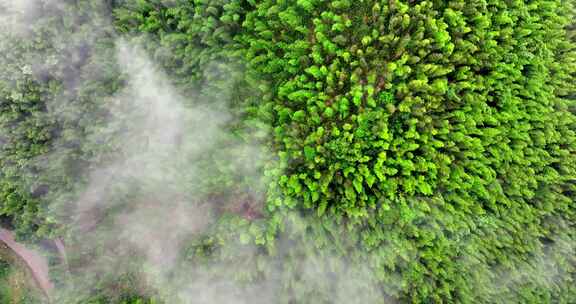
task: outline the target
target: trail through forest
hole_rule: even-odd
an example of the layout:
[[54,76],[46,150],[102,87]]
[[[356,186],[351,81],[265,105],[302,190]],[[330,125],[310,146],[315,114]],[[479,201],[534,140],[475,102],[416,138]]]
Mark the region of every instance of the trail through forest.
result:
[[0,240],[6,244],[17,256],[25,262],[39,288],[43,291],[46,296],[50,296],[54,286],[50,280],[48,263],[46,257],[33,250],[27,248],[22,244],[16,241],[12,232],[6,229],[0,228]]

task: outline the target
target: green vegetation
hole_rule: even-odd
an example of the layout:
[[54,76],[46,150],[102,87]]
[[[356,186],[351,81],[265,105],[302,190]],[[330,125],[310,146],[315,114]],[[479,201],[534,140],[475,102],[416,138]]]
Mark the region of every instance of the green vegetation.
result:
[[[35,25],[34,39],[13,37],[0,42],[0,215],[8,218],[21,237],[36,238],[66,233],[68,227],[61,210],[87,186],[83,167],[103,166],[119,144],[106,131],[106,101],[123,87],[123,79],[114,65],[114,34],[140,41],[155,62],[163,67],[190,107],[200,101],[225,99],[224,91],[234,91],[228,103],[234,118],[227,122],[211,153],[199,160],[210,174],[198,185],[182,185],[206,196],[260,183],[239,173],[238,164],[217,161],[237,157],[228,144],[240,141],[262,145],[273,156],[256,165],[266,180],[264,218],[255,220],[225,215],[212,227],[211,234],[191,241],[181,263],[193,265],[198,273],[222,271],[246,285],[280,279],[275,295],[278,303],[334,303],[340,288],[351,294],[340,297],[370,303],[571,303],[576,297],[576,75],[575,1],[553,0],[348,1],[128,0],[120,1],[74,1],[56,15]],[[83,46],[67,44],[67,39],[94,44],[90,54],[74,62],[75,71],[62,70],[70,58],[65,51]],[[49,59],[45,71],[26,70],[28,60],[42,54]],[[216,77],[205,72],[217,62],[224,69]],[[58,100],[58,116],[51,115],[47,100]],[[306,277],[304,269],[312,264],[322,276]],[[256,254],[238,249],[256,245]],[[99,19],[113,17],[113,25]],[[103,31],[93,33],[94,23]],[[54,43],[59,36],[65,44]]]
[[[108,8],[99,1],[80,1],[76,4],[60,7],[47,5],[44,9],[47,17],[31,23],[29,36],[21,37],[10,32],[1,32],[0,55],[0,143],[0,215],[7,217],[20,236],[26,238],[45,237],[54,233],[62,225],[55,219],[62,216],[61,211],[77,191],[78,184],[82,184],[82,168],[89,165],[92,158],[106,156],[105,152],[114,149],[114,142],[102,140],[109,135],[101,131],[107,114],[104,109],[107,97],[117,92],[119,85],[117,71],[114,65],[114,48],[110,35],[111,29],[102,13]],[[94,34],[94,28],[101,30]]]
[[[534,277],[495,288],[486,282],[498,281],[498,273],[522,268],[532,257],[544,256],[557,240],[574,241],[574,112],[574,44],[567,41],[565,28],[570,20],[570,4],[557,1],[522,2],[450,1],[389,2],[369,1],[351,3],[347,1],[285,3],[265,0],[247,15],[244,25],[247,33],[239,38],[246,46],[250,66],[273,81],[274,141],[281,163],[273,172],[280,181],[269,189],[269,209],[295,208],[312,211],[326,223],[322,228],[314,227],[306,240],[323,246],[339,240],[344,226],[358,239],[348,248],[342,245],[340,254],[345,255],[358,248],[370,253],[369,259],[379,281],[394,290],[398,299],[415,302],[483,302],[501,299],[505,302],[560,302],[575,298],[573,284],[574,270],[567,271],[559,280],[544,286]],[[573,262],[563,261],[557,267],[573,270]],[[391,92],[395,99],[381,97]]]
[[0,303],[21,304],[26,304],[37,303],[40,298],[39,292],[34,285],[34,281],[28,274],[27,270],[21,261],[17,260],[15,256],[2,244],[0,244]]

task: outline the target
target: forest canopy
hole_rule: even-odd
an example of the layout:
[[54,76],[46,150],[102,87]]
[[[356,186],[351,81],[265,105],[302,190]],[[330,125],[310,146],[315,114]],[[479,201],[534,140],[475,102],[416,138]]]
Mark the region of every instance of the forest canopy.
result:
[[3,227],[14,230],[21,241],[32,244],[49,239],[64,239],[68,262],[56,263],[51,271],[59,303],[479,303],[572,303],[576,298],[576,2],[569,0],[388,0],[329,1],[311,0],[27,0],[16,6],[11,0],[0,0],[0,219]]

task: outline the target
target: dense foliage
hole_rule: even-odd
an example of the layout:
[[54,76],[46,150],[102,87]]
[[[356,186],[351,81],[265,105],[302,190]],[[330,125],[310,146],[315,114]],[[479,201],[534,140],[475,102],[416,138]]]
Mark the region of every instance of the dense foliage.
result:
[[[192,242],[184,260],[200,269],[208,257],[211,272],[233,273],[244,282],[281,281],[272,289],[281,303],[328,303],[336,301],[439,303],[569,303],[576,299],[576,188],[576,43],[573,1],[553,0],[348,1],[126,0],[99,5],[97,1],[71,1],[73,15],[63,12],[34,26],[34,39],[15,38],[1,42],[0,56],[0,215],[7,217],[22,234],[33,232],[39,237],[65,229],[65,224],[54,220],[51,214],[82,189],[80,167],[103,163],[116,144],[100,128],[107,121],[101,105],[123,85],[111,61],[112,30],[142,42],[154,61],[162,66],[190,103],[228,98],[233,117],[214,150],[202,162],[228,158],[237,150],[220,148],[238,140],[265,145],[275,158],[262,164],[266,183],[264,218],[252,221],[224,215],[210,234]],[[235,172],[237,165],[218,162],[217,168],[207,165],[207,171],[218,172],[202,183],[206,194],[256,182]],[[81,46],[67,44],[69,37],[98,46],[72,66],[77,70],[59,70],[70,57],[84,53]],[[26,61],[38,54],[49,54],[53,67],[28,67]],[[114,18],[113,26],[102,22],[102,34],[90,33],[101,12]],[[56,106],[61,115],[49,115],[48,100],[60,100]],[[206,72],[215,62],[225,66],[218,76]],[[238,246],[257,245],[258,253],[246,255]],[[304,269],[312,264],[320,275],[307,276]],[[51,43],[60,36],[64,43]],[[221,92],[233,90],[232,97]]]
[[[0,48],[2,71],[0,75],[0,168],[0,190],[2,194],[0,204],[0,214],[9,217],[19,235],[45,237],[61,224],[57,221],[61,216],[57,211],[59,206],[65,208],[80,182],[90,159],[101,156],[115,144],[108,139],[112,136],[101,131],[107,114],[104,110],[105,98],[118,90],[119,80],[111,56],[114,52],[110,38],[110,28],[101,12],[107,8],[98,1],[84,1],[73,7],[44,4],[45,13],[50,16],[31,23],[24,34],[2,30]],[[98,33],[92,32],[95,26],[102,30]]]
[[[270,185],[269,209],[284,208],[314,209],[323,221],[336,221],[339,226],[348,225],[359,238],[353,246],[370,252],[376,276],[402,300],[475,302],[479,301],[560,302],[574,298],[574,256],[557,256],[554,247],[574,242],[574,107],[574,44],[567,41],[566,28],[571,20],[571,4],[558,1],[522,2],[490,1],[344,2],[299,1],[295,4],[265,0],[245,17],[246,34],[238,39],[247,45],[246,55],[252,68],[273,81],[274,137],[281,165],[274,171],[280,183]],[[559,262],[560,279],[545,284],[520,271],[518,281],[496,289],[485,282],[497,281],[503,273],[534,266],[532,259],[544,256]],[[328,244],[342,235],[341,231],[324,226],[306,241]]]

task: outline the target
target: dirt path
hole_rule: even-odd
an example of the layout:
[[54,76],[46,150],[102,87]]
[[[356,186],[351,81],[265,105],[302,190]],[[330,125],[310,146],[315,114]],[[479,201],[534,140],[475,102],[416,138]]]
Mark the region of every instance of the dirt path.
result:
[[0,228],[0,241],[4,242],[17,256],[23,260],[29,269],[34,279],[42,291],[49,297],[51,294],[53,289],[53,285],[49,277],[49,269],[47,259],[43,256],[36,252],[27,248],[22,244],[16,241],[15,240],[12,232],[6,229]]

